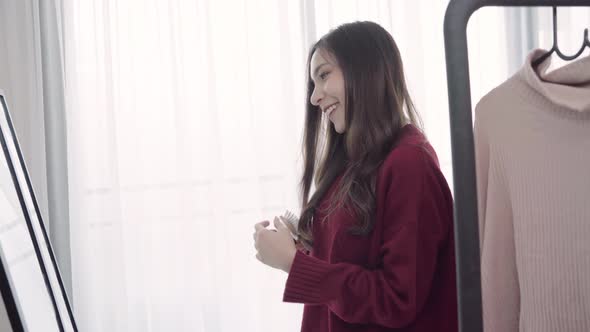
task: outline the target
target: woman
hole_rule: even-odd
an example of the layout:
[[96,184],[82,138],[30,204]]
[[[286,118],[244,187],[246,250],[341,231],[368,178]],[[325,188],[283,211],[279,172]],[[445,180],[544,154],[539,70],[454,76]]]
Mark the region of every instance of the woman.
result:
[[[378,331],[457,331],[457,318],[454,249],[452,222],[452,196],[439,167],[435,152],[421,131],[417,114],[407,91],[400,54],[392,36],[377,24],[370,22],[356,22],[339,26],[320,39],[309,51],[307,104],[304,138],[304,170],[301,182],[303,206],[297,229],[300,247],[292,240],[289,228],[275,216],[274,223],[276,230],[267,229],[271,222],[265,221],[256,224],[254,237],[258,260],[270,266],[281,269],[288,273],[284,294],[284,302],[305,303],[302,326],[303,332]],[[317,188],[310,197],[312,181]]]

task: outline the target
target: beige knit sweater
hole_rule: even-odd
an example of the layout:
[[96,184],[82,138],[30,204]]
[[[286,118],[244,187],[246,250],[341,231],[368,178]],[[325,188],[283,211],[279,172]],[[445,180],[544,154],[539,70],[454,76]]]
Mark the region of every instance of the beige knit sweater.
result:
[[545,72],[550,60],[533,70],[530,62],[545,51],[535,50],[527,58],[525,65],[519,72],[485,96],[478,104],[475,111],[475,138],[481,248],[482,286],[484,325],[486,332],[503,332],[522,331],[541,332],[590,331],[590,57],[583,58],[549,73]]

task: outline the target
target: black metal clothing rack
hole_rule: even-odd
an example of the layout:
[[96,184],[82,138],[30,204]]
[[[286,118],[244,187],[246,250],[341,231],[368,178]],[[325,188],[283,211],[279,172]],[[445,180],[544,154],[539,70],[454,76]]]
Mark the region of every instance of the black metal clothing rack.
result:
[[478,9],[488,6],[510,7],[555,6],[590,6],[590,0],[451,0],[447,8],[444,21],[445,56],[446,60],[450,119],[455,201],[454,220],[456,251],[458,299],[458,315],[460,332],[476,332],[483,331],[482,316],[480,260],[475,162],[475,158],[468,60],[466,29],[469,18]]

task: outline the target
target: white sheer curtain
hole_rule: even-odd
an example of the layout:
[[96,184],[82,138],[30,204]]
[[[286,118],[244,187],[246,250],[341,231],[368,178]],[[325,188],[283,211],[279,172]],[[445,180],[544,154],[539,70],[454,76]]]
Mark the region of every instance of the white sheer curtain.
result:
[[34,1],[8,0],[0,2],[0,88],[5,94],[12,118],[29,171],[37,175],[31,179],[38,192],[37,196],[43,217],[47,216],[46,178],[45,171],[46,167],[44,142],[45,138],[45,128],[43,118],[43,91],[42,78],[39,9],[38,4]]
[[[447,0],[393,1],[174,0],[166,1],[112,0],[64,1],[64,29],[73,284],[76,317],[82,331],[142,332],[147,331],[299,331],[302,306],[280,302],[286,275],[256,262],[251,236],[254,223],[291,209],[298,212],[297,185],[300,167],[299,154],[304,111],[305,57],[309,44],[338,24],[358,20],[374,20],[390,31],[398,42],[405,64],[410,90],[423,117],[427,134],[439,155],[446,178],[452,183],[444,53],[442,26]],[[485,68],[485,75],[475,70],[472,79],[475,99],[508,77],[506,31],[497,29],[505,24],[504,10],[493,9],[472,20],[469,30],[472,67]]]
[[299,306],[281,304],[281,287],[286,275],[265,268],[255,259],[251,236],[254,223],[297,207],[296,176],[297,150],[303,110],[303,58],[302,21],[300,3],[292,1],[69,1],[65,2],[66,65],[73,270],[76,314],[82,331],[296,331],[301,310]]

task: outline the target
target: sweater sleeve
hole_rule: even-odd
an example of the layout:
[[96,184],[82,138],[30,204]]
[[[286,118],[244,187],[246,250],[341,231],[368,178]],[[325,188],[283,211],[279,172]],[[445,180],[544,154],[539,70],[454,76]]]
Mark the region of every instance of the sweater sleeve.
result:
[[314,257],[297,253],[288,276],[283,301],[311,304],[324,304],[335,314],[348,323],[375,324],[391,328],[400,328],[412,323],[423,307],[428,296],[437,263],[438,250],[450,231],[449,226],[452,220],[452,202],[448,188],[437,166],[420,148],[398,147],[399,151],[394,159],[386,161],[384,175],[380,181],[387,181],[381,198],[377,194],[377,200],[381,203],[383,223],[380,250],[381,265],[374,270],[348,263],[330,263]]
[[511,208],[506,180],[501,161],[491,148],[485,120],[486,113],[477,113],[485,110],[478,106],[475,119],[474,136],[475,142],[480,246],[481,254],[482,300],[484,331],[490,331],[515,332],[519,331],[519,322],[520,302],[518,277],[515,258],[515,247]]

